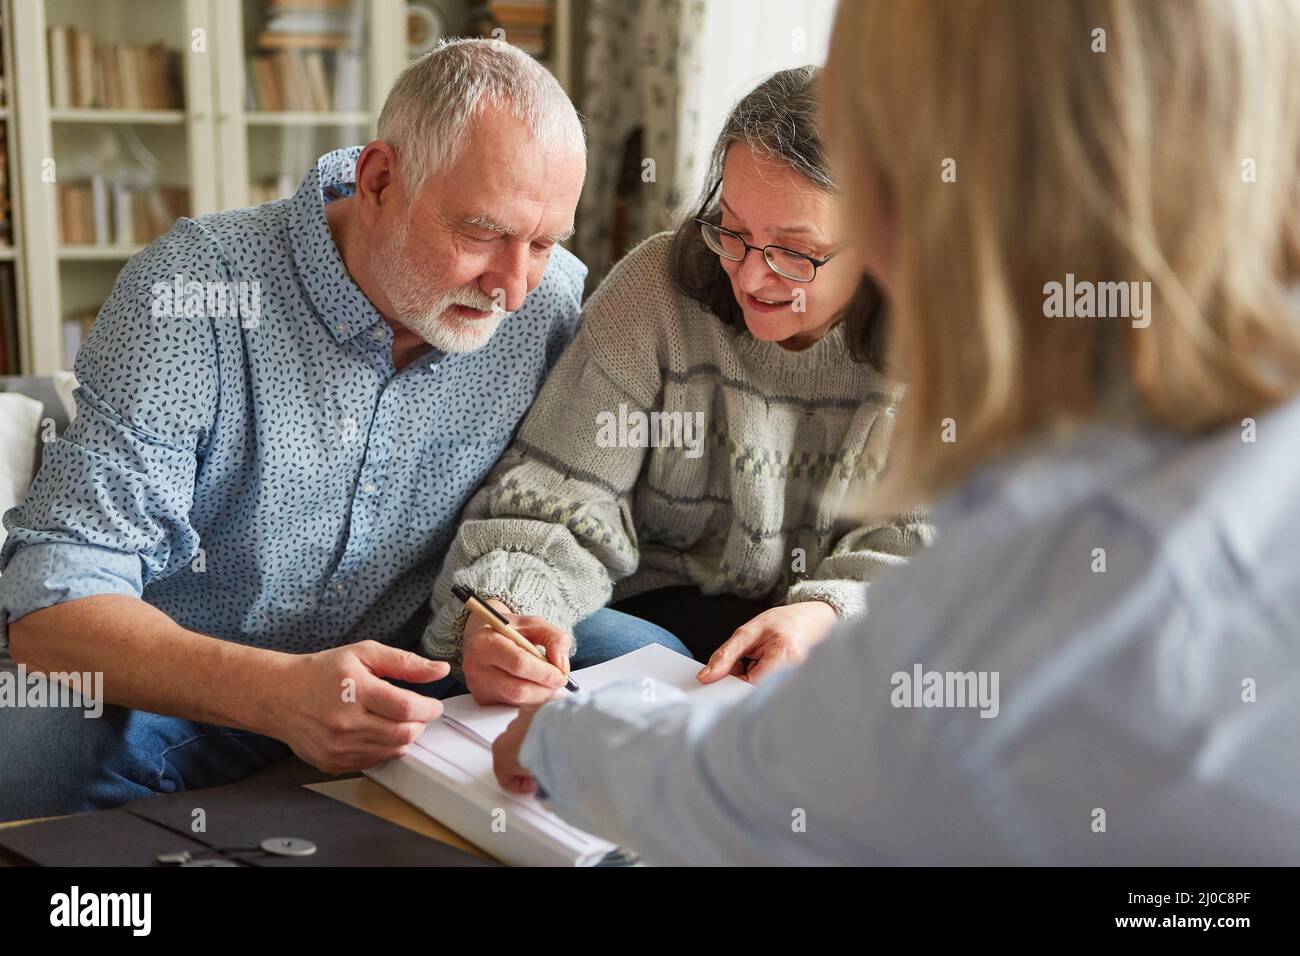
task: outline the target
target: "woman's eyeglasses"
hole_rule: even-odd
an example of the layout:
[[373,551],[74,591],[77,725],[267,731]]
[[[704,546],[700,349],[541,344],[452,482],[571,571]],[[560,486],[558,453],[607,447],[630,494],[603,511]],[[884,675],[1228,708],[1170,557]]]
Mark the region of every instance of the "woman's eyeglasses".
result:
[[730,261],[742,262],[750,250],[760,251],[768,267],[779,276],[795,282],[811,282],[815,277],[817,270],[828,262],[834,256],[833,252],[820,259],[775,245],[760,247],[749,244],[742,236],[702,218],[696,218],[706,245],[719,256]]

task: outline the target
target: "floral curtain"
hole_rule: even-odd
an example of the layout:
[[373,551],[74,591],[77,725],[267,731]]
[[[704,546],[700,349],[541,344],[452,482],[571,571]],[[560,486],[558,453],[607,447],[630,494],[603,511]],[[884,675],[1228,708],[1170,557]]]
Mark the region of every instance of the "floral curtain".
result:
[[690,203],[695,163],[706,160],[693,154],[699,117],[700,46],[704,30],[705,0],[590,0],[588,13],[584,108],[588,125],[588,177],[577,215],[575,250],[590,269],[588,288],[592,288],[627,250],[646,237],[669,227],[680,208]]

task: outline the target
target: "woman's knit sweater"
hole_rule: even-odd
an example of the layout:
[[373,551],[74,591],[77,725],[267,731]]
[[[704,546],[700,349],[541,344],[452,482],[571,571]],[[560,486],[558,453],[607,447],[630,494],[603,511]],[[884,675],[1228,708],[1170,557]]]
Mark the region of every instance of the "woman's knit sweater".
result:
[[421,646],[432,657],[458,662],[466,611],[450,592],[453,583],[467,585],[484,598],[496,597],[519,613],[540,615],[566,630],[608,602],[660,587],[689,584],[709,594],[725,593],[782,604],[821,599],[845,617],[865,612],[865,583],[878,567],[899,564],[932,537],[922,513],[861,527],[840,517],[841,506],[874,481],[885,462],[899,389],[870,367],[850,359],[842,324],[804,351],[793,352],[726,325],[673,287],[666,258],[671,234],[662,232],[639,245],[616,266],[585,306],[580,332],[553,370],[511,445],[468,505],[433,592],[434,615]]

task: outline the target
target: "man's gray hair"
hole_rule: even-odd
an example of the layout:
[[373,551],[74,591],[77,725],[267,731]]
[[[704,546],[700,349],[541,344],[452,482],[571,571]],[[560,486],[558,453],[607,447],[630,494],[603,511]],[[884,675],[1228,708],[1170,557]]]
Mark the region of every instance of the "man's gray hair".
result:
[[585,134],[575,108],[554,76],[534,58],[507,43],[494,39],[465,38],[440,41],[437,47],[406,68],[391,87],[378,121],[378,138],[393,147],[407,190],[412,196],[429,176],[437,175],[456,163],[470,124],[486,105],[499,108],[523,122],[546,150],[575,149],[586,159]]

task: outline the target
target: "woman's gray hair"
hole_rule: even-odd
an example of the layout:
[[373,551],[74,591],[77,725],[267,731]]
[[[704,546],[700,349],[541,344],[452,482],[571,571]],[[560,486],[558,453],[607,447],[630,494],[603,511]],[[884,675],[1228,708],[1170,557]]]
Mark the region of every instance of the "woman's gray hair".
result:
[[828,166],[818,121],[818,99],[817,82],[820,70],[816,65],[806,65],[776,72],[739,100],[727,117],[711,155],[705,191],[720,180],[728,149],[735,143],[745,143],[759,156],[789,167],[817,187],[831,192],[835,187]]
[[554,76],[533,57],[500,40],[474,38],[441,40],[436,48],[406,68],[391,87],[378,121],[378,138],[395,149],[399,170],[412,196],[429,177],[441,173],[455,163],[464,144],[469,125],[486,105],[501,109],[523,122],[547,151],[568,148],[586,156],[585,133],[572,103]]

